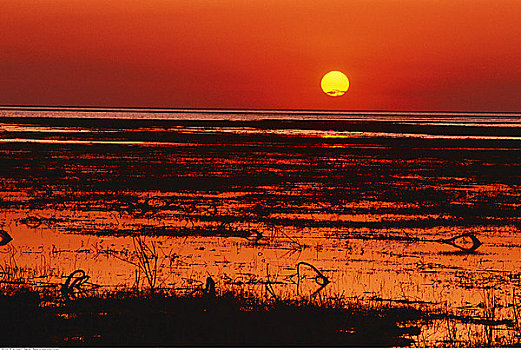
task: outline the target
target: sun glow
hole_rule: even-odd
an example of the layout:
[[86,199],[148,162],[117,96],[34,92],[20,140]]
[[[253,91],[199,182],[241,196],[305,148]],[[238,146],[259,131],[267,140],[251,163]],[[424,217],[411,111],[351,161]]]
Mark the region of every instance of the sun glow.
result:
[[324,93],[330,96],[340,96],[344,95],[347,91],[349,87],[349,81],[346,75],[339,71],[331,71],[324,75],[321,81],[321,87]]

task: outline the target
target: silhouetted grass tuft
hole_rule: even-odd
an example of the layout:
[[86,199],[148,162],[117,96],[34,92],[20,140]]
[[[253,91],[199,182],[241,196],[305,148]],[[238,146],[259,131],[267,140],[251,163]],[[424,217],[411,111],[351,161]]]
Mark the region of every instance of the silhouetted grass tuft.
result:
[[45,300],[37,292],[21,289],[16,293],[0,295],[0,321],[4,332],[3,346],[76,346],[80,345],[109,347],[118,346],[158,346],[163,347],[186,346],[403,346],[412,343],[403,335],[419,333],[419,327],[398,327],[399,323],[425,316],[423,312],[412,308],[374,309],[345,304],[334,299],[321,302],[307,300],[261,301],[247,295],[229,292],[216,296],[206,293],[199,296],[181,296],[159,291],[146,296],[130,291],[115,291],[78,299]]

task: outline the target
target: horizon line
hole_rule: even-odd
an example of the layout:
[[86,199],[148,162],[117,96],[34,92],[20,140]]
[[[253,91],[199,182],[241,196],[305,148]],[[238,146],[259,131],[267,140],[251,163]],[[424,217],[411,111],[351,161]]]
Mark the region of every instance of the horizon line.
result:
[[201,113],[222,113],[224,112],[237,114],[244,113],[258,114],[265,113],[281,114],[286,113],[296,114],[300,113],[319,114],[353,114],[357,113],[364,114],[372,113],[385,114],[429,114],[433,113],[438,114],[466,114],[470,115],[474,114],[491,115],[521,115],[521,111],[517,112],[493,111],[478,111],[423,110],[329,110],[325,109],[321,110],[305,109],[269,109],[247,108],[185,108],[151,107],[127,107],[85,106],[57,105],[0,105],[0,110],[41,111],[81,111],[86,112],[93,111],[106,112],[115,111],[119,112],[130,111],[139,111],[153,113],[184,112]]

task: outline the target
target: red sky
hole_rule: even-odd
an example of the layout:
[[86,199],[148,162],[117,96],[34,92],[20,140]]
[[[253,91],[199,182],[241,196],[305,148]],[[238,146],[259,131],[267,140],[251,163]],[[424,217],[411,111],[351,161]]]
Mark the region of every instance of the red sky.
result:
[[[0,8],[0,105],[132,106],[136,107],[375,110],[521,111],[521,1],[517,0],[292,0],[215,0],[142,0],[39,0],[35,1],[1,0]],[[342,97],[329,97],[320,90],[320,77],[331,70],[342,70],[351,80],[350,90]]]

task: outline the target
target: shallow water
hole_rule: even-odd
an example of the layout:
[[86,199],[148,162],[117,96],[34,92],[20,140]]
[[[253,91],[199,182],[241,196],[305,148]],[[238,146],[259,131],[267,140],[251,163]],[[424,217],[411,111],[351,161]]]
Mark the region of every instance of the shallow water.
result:
[[[77,119],[2,119],[0,124],[1,198],[0,223],[15,240],[0,249],[4,275],[16,273],[40,285],[60,283],[72,270],[85,269],[91,281],[105,288],[136,285],[137,257],[132,235],[144,235],[148,245],[155,247],[158,257],[157,287],[184,290],[201,285],[211,275],[219,289],[242,288],[266,297],[337,296],[370,302],[430,306],[478,318],[490,315],[490,301],[494,299],[494,320],[514,319],[515,292],[519,294],[521,253],[520,224],[521,145],[516,116],[455,116],[443,135],[449,115],[434,116],[435,124],[425,121],[429,116],[412,116],[423,120],[405,133],[395,130],[413,117],[400,115],[383,126],[362,115],[365,125],[343,121],[336,124],[286,125],[284,120],[245,125],[243,120],[261,119],[257,113],[251,119],[233,114],[239,121],[232,126],[205,119],[186,122],[182,116],[143,125],[130,121],[113,125]],[[483,244],[472,254],[432,240],[449,238],[466,232],[476,235]],[[447,325],[432,324],[425,327],[418,345],[435,346],[450,338]],[[300,261],[312,264],[332,282],[323,288],[315,281],[316,273],[305,265],[297,276],[296,266]],[[40,112],[2,112],[8,115],[38,116]],[[139,285],[146,286],[145,275],[139,274]],[[512,331],[497,328],[496,334],[505,335]],[[461,336],[475,332],[459,330]]]

